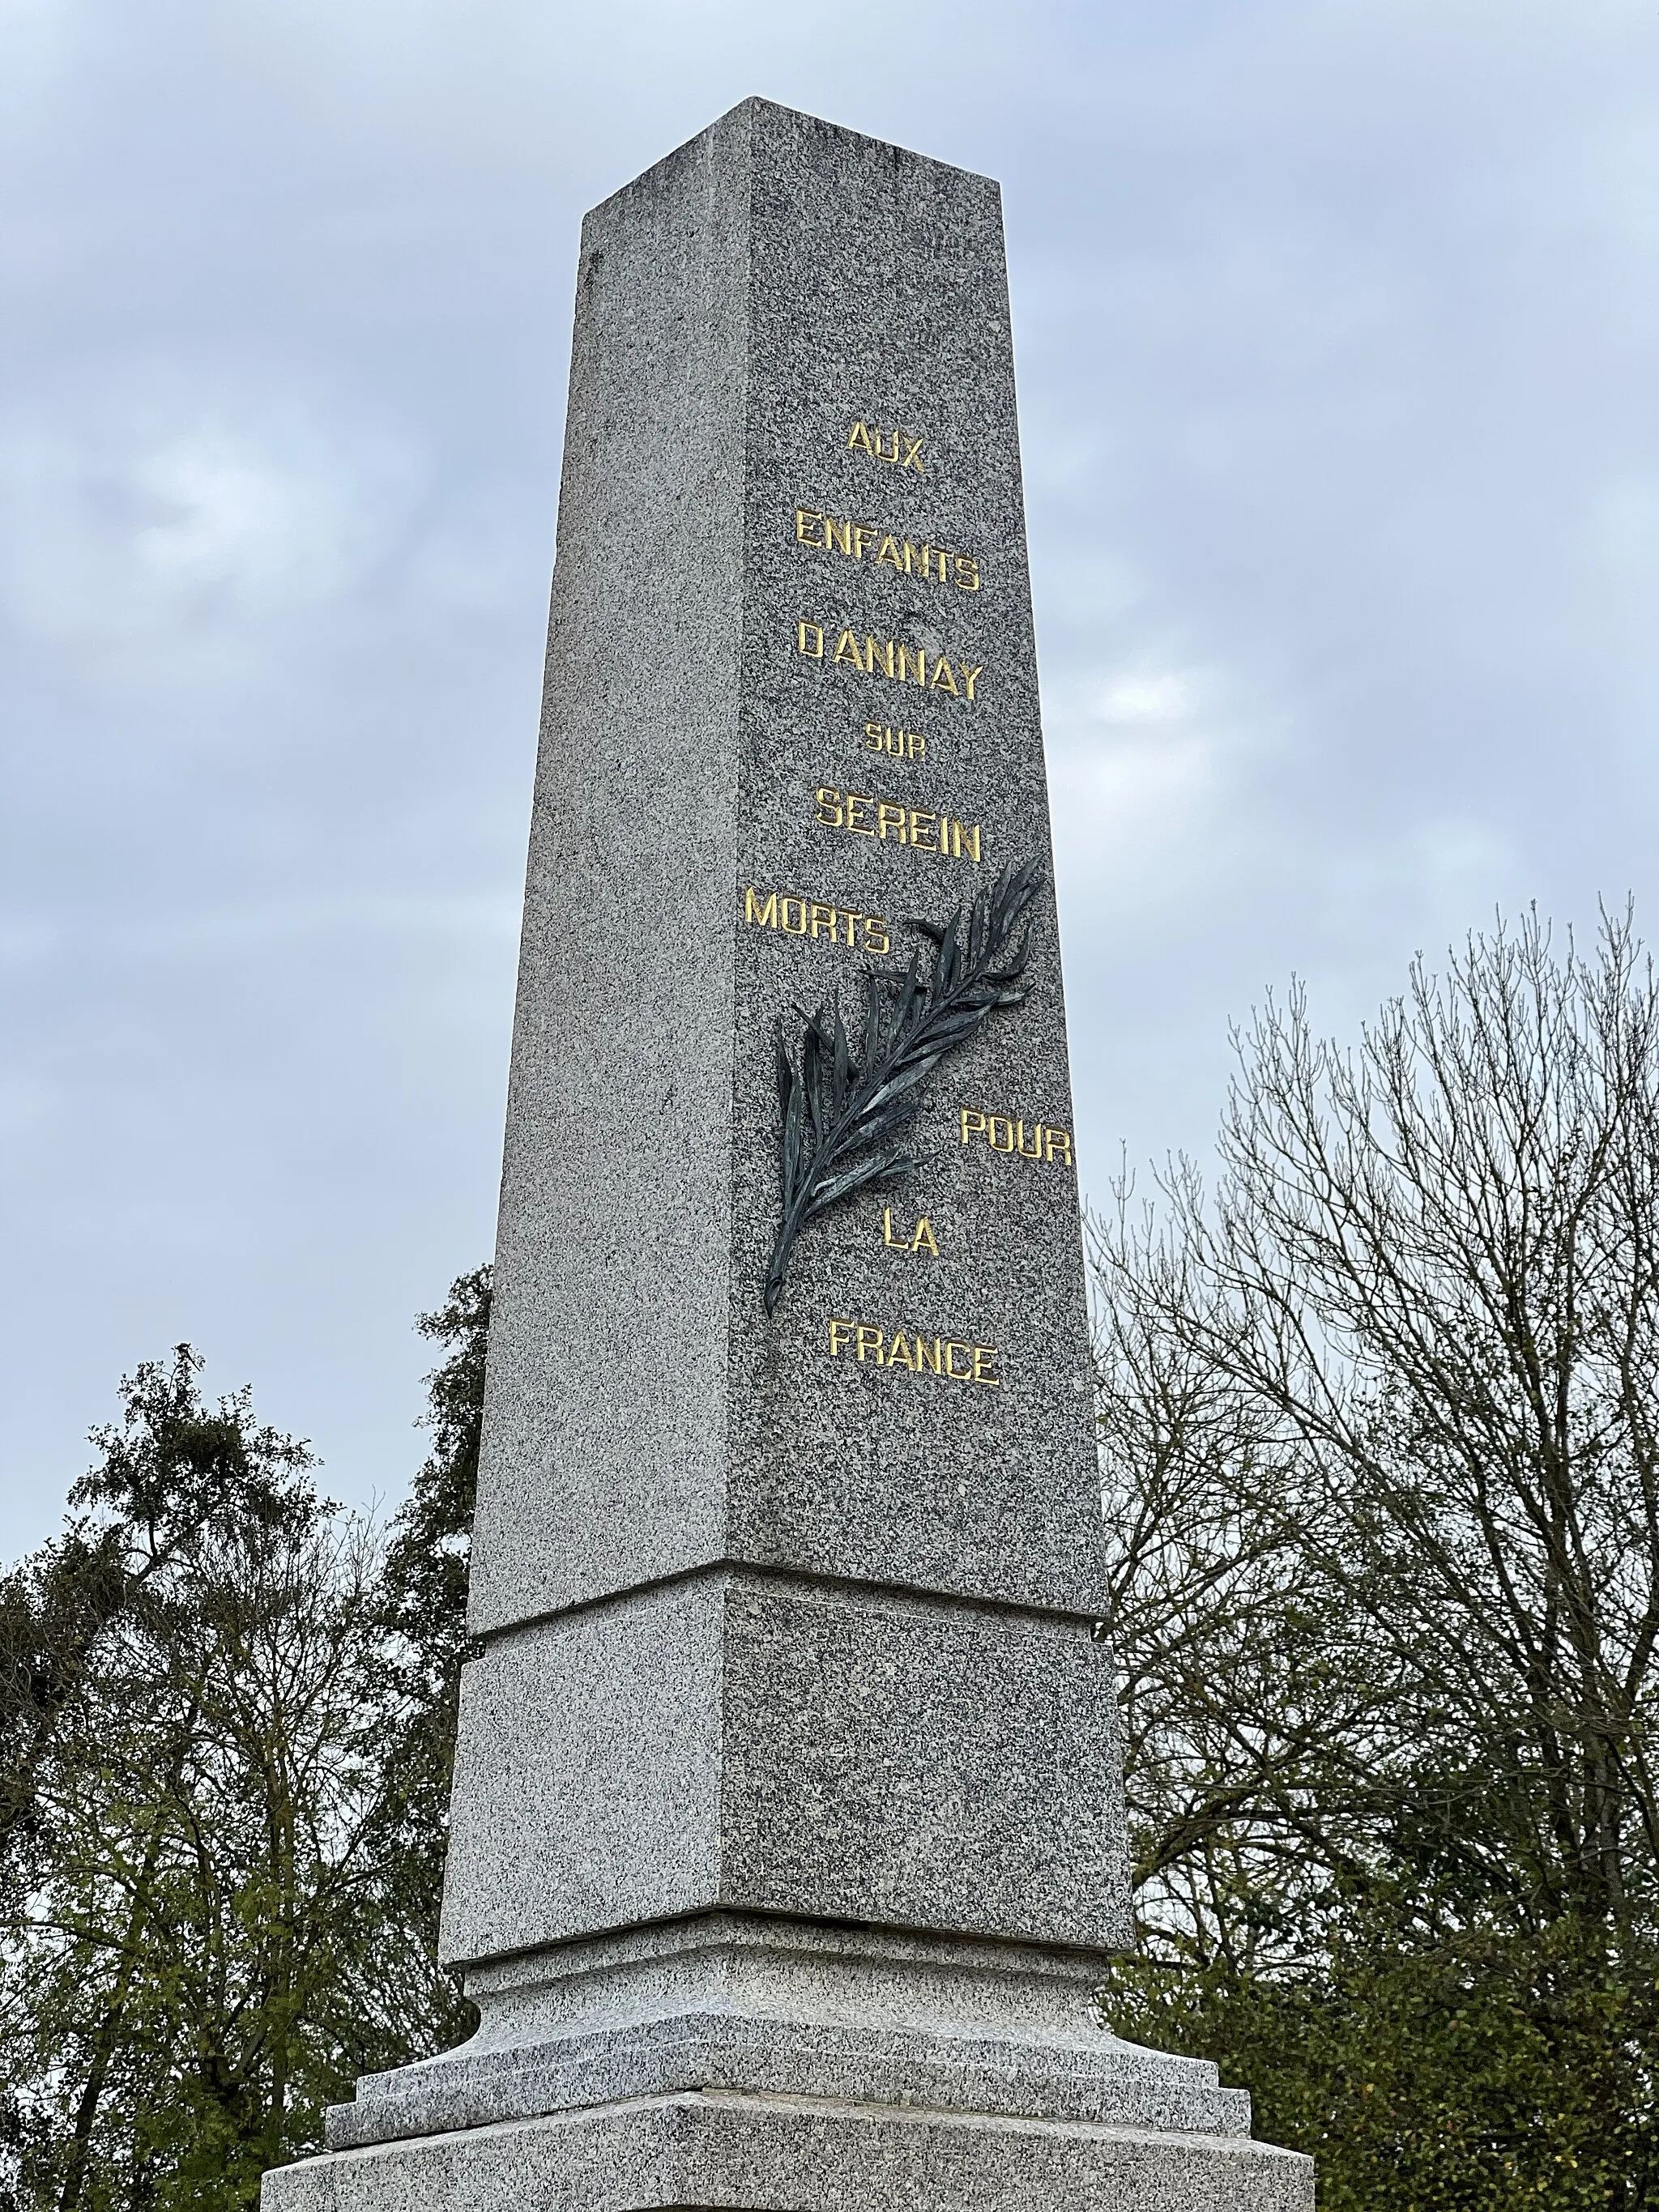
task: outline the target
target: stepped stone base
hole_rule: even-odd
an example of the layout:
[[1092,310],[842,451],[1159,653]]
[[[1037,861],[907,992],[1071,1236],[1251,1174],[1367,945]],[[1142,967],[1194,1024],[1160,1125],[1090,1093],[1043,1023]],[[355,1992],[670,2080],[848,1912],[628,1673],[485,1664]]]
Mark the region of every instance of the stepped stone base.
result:
[[577,1943],[477,1971],[467,1980],[483,2021],[471,2042],[438,2058],[360,2081],[356,2101],[330,2113],[330,2154],[267,2175],[264,2212],[647,2212],[647,2208],[706,2206],[769,2212],[932,2212],[980,2206],[1046,2212],[1081,2205],[1198,2212],[1306,2212],[1313,2199],[1310,2161],[1252,2142],[1248,2094],[1220,2086],[1214,2065],[1126,2045],[1098,2024],[1092,1997],[1107,1961],[1101,1954],[714,1913]]
[[263,2212],[628,2212],[706,2207],[723,2212],[1312,2212],[1312,2162],[1237,2135],[1197,2135],[1067,2121],[1038,2121],[710,2090],[640,2100],[330,2154],[266,2174]]
[[[779,1212],[778,1036],[800,1039],[803,1009],[892,975],[1006,864],[1051,862],[999,191],[992,181],[752,100],[605,202],[585,223],[514,1053],[471,1577],[470,1629],[485,1645],[464,1674],[441,1948],[480,2007],[480,2031],[462,2050],[365,2080],[330,2119],[328,2154],[265,2176],[266,2212],[1311,2212],[1311,2163],[1250,2140],[1249,2100],[1204,2063],[1135,2049],[1101,2026],[1092,1994],[1132,1928],[1077,1182],[1052,1157],[1029,1173],[966,1141],[969,1104],[1073,1126],[1053,882],[1040,890],[1022,994],[910,1097],[931,1257],[897,1261],[873,1187],[831,1206],[795,1247],[781,1305],[762,1301]],[[823,802],[854,780],[845,803],[896,811],[909,833],[841,836]],[[892,1364],[909,1333],[975,1349],[971,1374]],[[868,740],[915,719],[915,781],[877,766]],[[969,825],[971,850],[944,854],[944,822]]]

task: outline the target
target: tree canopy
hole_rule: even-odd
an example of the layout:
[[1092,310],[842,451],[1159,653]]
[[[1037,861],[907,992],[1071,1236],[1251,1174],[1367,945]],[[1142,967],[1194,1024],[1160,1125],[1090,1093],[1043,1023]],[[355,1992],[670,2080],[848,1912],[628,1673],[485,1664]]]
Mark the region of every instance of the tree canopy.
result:
[[447,1307],[422,1324],[450,1354],[431,1378],[434,1450],[386,1536],[319,1496],[307,1446],[256,1422],[247,1391],[206,1403],[189,1346],[124,1382],[120,1421],[94,1434],[99,1461],[76,1487],[64,1532],[0,1582],[0,2081],[12,2203],[66,2211],[252,2203],[264,2168],[319,2145],[324,2107],[349,2094],[356,2075],[424,2054],[465,2034],[470,2010],[434,1955],[455,1688],[465,1639],[465,1587],[489,1284],[483,1269],[456,1283]]
[[1223,2057],[1257,2090],[1265,2127],[1321,2155],[1325,2206],[1633,2205],[1654,2201],[1659,1968],[1659,990],[1627,921],[1610,923],[1588,957],[1532,921],[1472,942],[1439,977],[1423,964],[1351,1051],[1316,1036],[1302,994],[1267,1007],[1242,1036],[1212,1189],[1179,1160],[1144,1207],[1126,1184],[1094,1241],[1103,1456],[1115,1584],[1146,1963],[1116,1978],[1114,2015],[1147,2036]]

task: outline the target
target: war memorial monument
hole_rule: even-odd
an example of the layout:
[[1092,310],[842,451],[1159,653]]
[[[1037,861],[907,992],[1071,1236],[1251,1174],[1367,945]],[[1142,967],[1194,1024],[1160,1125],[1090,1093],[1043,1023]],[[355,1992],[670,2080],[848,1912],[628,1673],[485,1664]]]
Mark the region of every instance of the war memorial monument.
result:
[[1100,2025],[1092,1993],[1131,1932],[1065,1033],[999,193],[994,182],[752,99],[603,204],[584,226],[513,1060],[471,1603],[441,1944],[483,2015],[465,2047],[361,2082],[330,2119],[328,2153],[267,2175],[264,2212],[1306,2212],[1310,2162],[1250,2138],[1248,2098],[1205,2063],[1127,2045]]

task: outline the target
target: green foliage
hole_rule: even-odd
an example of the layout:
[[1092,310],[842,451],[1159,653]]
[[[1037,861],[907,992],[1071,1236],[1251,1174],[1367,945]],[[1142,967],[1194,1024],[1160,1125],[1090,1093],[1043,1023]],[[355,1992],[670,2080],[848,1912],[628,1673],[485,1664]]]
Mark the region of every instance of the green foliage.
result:
[[188,1346],[123,1382],[121,1422],[94,1434],[100,1460],[74,1491],[65,1532],[0,1581],[0,2171],[16,2212],[227,2212],[255,2201],[263,2169],[319,2146],[325,2105],[349,2095],[356,2075],[427,2054],[464,2033],[468,2009],[433,1958],[456,1676],[465,1643],[465,1544],[476,1464],[489,1277],[480,1270],[423,1324],[452,1353],[431,1380],[436,1446],[384,1549],[374,1531],[317,1496],[307,1447],[255,1422],[246,1392],[204,1404]]
[[1222,1961],[1185,1971],[1129,1961],[1116,1968],[1104,2001],[1112,2027],[1132,2039],[1218,2062],[1224,2078],[1250,2085],[1258,2132],[1316,2158],[1322,2212],[1594,2212],[1652,2203],[1659,2176],[1646,2007],[1606,1956],[1597,1930],[1560,1923],[1531,1942],[1480,1928],[1431,1946],[1401,1942],[1399,1908],[1380,1899],[1362,1915],[1345,1915],[1328,1929],[1325,1952],[1310,1971],[1257,1976]]
[[0,1880],[27,1878],[15,1859],[40,1832],[37,1782],[62,1722],[86,1683],[101,1638],[148,1591],[179,1567],[216,1515],[275,1533],[297,1528],[315,1501],[296,1478],[309,1462],[303,1447],[252,1425],[245,1396],[210,1410],[198,1401],[192,1354],[180,1346],[169,1369],[151,1364],[123,1387],[125,1421],[93,1433],[102,1458],[73,1490],[65,1533],[0,1580]]
[[1126,1765],[1142,1962],[1115,1976],[1108,2008],[1124,2031],[1212,2057],[1255,2094],[1264,2131],[1318,2158],[1325,2209],[1659,2205],[1659,983],[1625,921],[1585,959],[1532,921],[1471,943],[1442,978],[1421,967],[1350,1053],[1314,1036],[1299,994],[1243,1035],[1212,1192],[1176,1162],[1155,1206],[1134,1212],[1127,1188],[1095,1241],[1103,1451],[1125,1692]]
[[[383,1695],[391,1724],[382,1812],[384,1844],[394,1874],[396,1905],[435,1950],[461,1665],[472,1649],[465,1628],[471,1535],[477,1487],[492,1273],[488,1263],[455,1279],[442,1308],[419,1317],[417,1327],[448,1355],[427,1378],[434,1445],[392,1528],[380,1584],[380,1618],[386,1636]],[[457,1993],[445,2040],[456,2041],[475,2024],[474,2009]]]

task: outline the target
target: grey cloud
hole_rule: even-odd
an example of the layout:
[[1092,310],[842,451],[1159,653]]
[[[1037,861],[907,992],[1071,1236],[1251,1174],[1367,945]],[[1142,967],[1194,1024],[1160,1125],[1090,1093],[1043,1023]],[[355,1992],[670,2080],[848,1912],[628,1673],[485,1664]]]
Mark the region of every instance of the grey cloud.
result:
[[7,738],[0,766],[0,1194],[8,1225],[5,1543],[15,1549],[50,1527],[119,1371],[188,1334],[212,1355],[210,1382],[255,1381],[266,1416],[313,1434],[344,1493],[396,1492],[416,1459],[421,1346],[408,1318],[489,1248],[576,236],[581,210],[751,89],[1001,176],[1006,189],[1082,1141],[1097,1186],[1117,1158],[1206,1142],[1227,1068],[1226,1021],[1298,969],[1327,1019],[1347,1026],[1428,947],[1531,898],[1576,921],[1654,882],[1659,511],[1656,25],[1633,4],[1155,5],[551,9],[524,0],[218,9],[200,0],[7,0],[0,8],[0,185],[15,215],[0,241],[0,628]]

